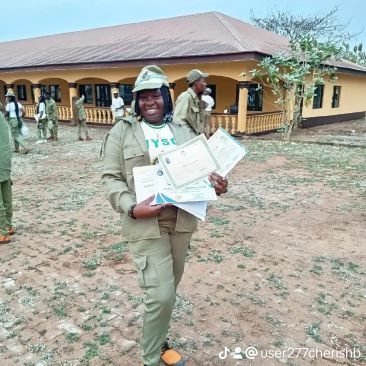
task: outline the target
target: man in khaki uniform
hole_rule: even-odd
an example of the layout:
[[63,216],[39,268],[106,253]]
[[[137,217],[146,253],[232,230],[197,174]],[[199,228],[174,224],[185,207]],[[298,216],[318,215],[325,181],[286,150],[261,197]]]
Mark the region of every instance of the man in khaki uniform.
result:
[[9,129],[7,121],[6,121],[2,112],[4,108],[0,102],[0,244],[5,244],[11,241],[10,237],[15,231],[12,225],[12,218],[13,214],[12,207],[12,191],[10,174],[11,176],[11,148],[9,136]]
[[175,104],[173,119],[175,122],[187,124],[197,135],[205,132],[205,105],[202,99],[202,95],[207,86],[205,78],[210,75],[197,69],[194,69],[189,72],[186,77],[189,87],[186,91],[180,94]]
[[48,127],[50,134],[50,135],[47,140],[53,140],[58,141],[58,119],[57,106],[55,100],[51,97],[50,92],[49,93],[48,91],[44,93],[45,97],[46,109],[46,113],[48,121]]
[[89,136],[86,121],[87,115],[86,117],[86,112],[84,107],[84,103],[85,97],[83,94],[78,100],[77,97],[73,97],[72,99],[74,107],[74,112],[76,115],[75,114],[74,118],[77,122],[78,128],[78,140],[81,141],[84,139],[81,136],[81,131],[83,128],[85,135],[85,139],[88,140],[92,140]]

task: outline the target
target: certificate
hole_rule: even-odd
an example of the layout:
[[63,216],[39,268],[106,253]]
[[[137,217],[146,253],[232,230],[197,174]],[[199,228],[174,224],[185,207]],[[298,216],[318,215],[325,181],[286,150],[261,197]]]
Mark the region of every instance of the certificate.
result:
[[219,168],[219,164],[210,149],[206,137],[202,134],[172,150],[171,150],[158,154],[158,157],[161,167],[166,174],[174,189],[178,189],[193,183],[202,181],[204,179],[211,173]]
[[199,219],[203,221],[206,216],[207,205],[207,201],[183,202],[173,202],[172,198],[167,197],[172,193],[166,192],[161,194],[157,192],[156,181],[155,177],[157,173],[158,166],[143,166],[133,168],[133,172],[135,184],[136,202],[139,203],[151,196],[155,195],[155,198],[151,204],[153,205],[158,204],[172,203],[175,206],[184,210],[190,213],[195,216]]
[[136,203],[140,203],[151,196],[155,195],[155,182],[154,178],[155,170],[155,166],[142,166],[140,167],[134,167],[133,170],[134,179],[136,196]]
[[219,128],[211,137],[208,141],[208,144],[215,158],[218,162],[220,166],[216,171],[219,175],[226,176],[231,169],[246,155],[246,151],[242,144],[235,139],[228,133],[222,128]]
[[171,203],[173,204],[181,202],[189,202],[212,201],[217,200],[217,196],[215,190],[212,186],[208,179],[201,180],[201,181],[189,184],[181,188],[175,189],[170,182],[166,174],[163,170],[160,165],[156,165],[155,178],[156,200],[157,203]]

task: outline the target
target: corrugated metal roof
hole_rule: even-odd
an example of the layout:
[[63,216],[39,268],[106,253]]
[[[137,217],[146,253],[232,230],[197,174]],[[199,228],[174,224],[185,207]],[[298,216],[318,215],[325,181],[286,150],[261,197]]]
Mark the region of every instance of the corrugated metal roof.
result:
[[73,64],[93,62],[102,62],[168,58],[173,58],[255,52],[271,53],[276,49],[276,45],[282,46],[287,44],[287,39],[220,13],[214,12],[205,13],[137,23],[80,31],[0,43],[0,68],[12,68],[61,64]]
[[[184,57],[209,56],[235,54],[256,53],[268,55],[285,48],[288,44],[288,39],[273,33],[236,19],[217,12],[210,12],[198,14],[151,21],[52,35],[0,43],[0,69],[93,63],[132,61],[141,61],[149,59],[178,59]],[[353,69],[366,71],[366,69],[348,62],[344,67]]]

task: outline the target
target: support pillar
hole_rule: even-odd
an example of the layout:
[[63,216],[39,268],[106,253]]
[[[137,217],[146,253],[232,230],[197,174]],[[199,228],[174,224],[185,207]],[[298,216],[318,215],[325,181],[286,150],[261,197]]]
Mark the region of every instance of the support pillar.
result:
[[74,113],[73,102],[73,98],[76,97],[77,99],[77,83],[68,83],[69,91],[70,105],[71,115],[71,119],[74,120]]
[[173,106],[174,106],[175,100],[175,94],[174,89],[176,85],[176,83],[169,83],[169,88],[171,96],[172,102],[173,102]]
[[41,95],[41,84],[32,84],[34,100],[35,103],[38,103],[39,99],[39,98]]
[[249,83],[247,82],[240,82],[238,83],[239,89],[238,111],[238,126],[237,131],[240,132],[245,133],[247,129],[247,107]]

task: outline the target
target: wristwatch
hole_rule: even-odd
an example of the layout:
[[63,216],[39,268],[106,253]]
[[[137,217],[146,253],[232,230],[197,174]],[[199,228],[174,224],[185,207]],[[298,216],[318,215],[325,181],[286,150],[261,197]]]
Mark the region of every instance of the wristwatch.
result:
[[128,212],[127,212],[129,217],[133,218],[131,219],[136,219],[136,218],[133,212],[134,209],[137,204],[135,203],[133,204],[132,204],[128,210]]

